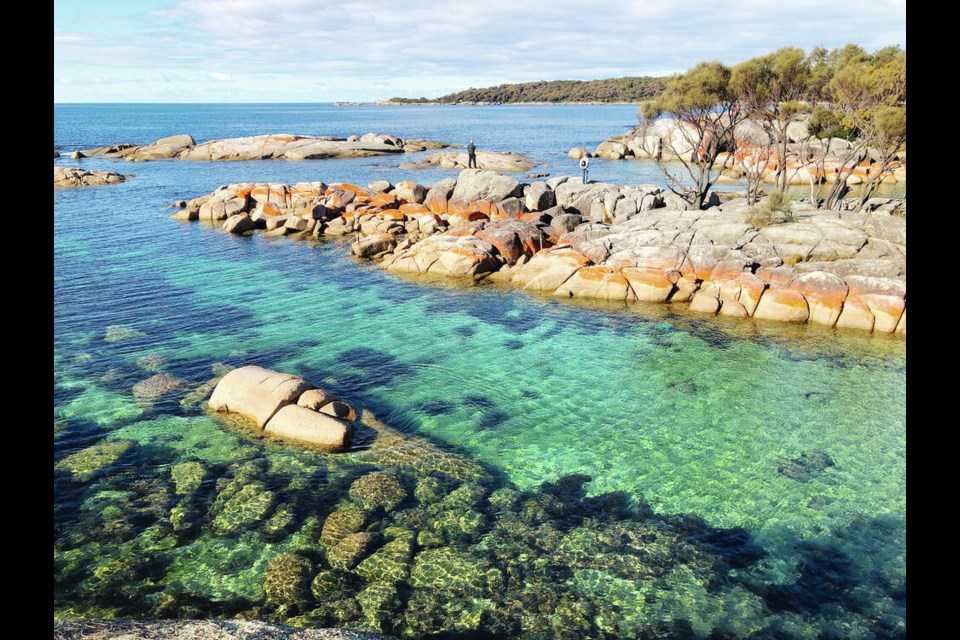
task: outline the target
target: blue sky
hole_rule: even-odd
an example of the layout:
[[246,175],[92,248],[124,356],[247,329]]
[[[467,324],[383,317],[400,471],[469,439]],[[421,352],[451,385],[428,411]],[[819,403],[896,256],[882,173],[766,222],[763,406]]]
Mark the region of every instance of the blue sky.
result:
[[891,44],[906,46],[906,0],[690,0],[680,3],[644,0],[445,0],[55,0],[54,5],[54,102],[323,102],[339,100],[374,100],[393,96],[434,97],[466,88],[544,79],[588,79],[636,75],[664,75],[684,70],[703,60],[718,60],[730,64],[786,46],[834,48],[852,41],[870,51]]

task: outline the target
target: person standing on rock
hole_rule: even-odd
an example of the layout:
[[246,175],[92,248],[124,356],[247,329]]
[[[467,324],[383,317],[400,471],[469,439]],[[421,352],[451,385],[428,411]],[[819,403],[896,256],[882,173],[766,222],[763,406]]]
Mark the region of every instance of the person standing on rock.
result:
[[582,156],[580,160],[580,167],[582,171],[582,180],[583,184],[587,184],[588,180],[588,173],[589,161],[587,156]]
[[478,168],[476,156],[476,147],[472,138],[467,146],[468,160],[468,168]]

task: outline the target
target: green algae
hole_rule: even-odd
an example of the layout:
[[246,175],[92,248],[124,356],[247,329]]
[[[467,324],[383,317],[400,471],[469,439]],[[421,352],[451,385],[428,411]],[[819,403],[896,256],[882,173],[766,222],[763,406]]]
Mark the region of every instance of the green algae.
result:
[[274,493],[267,489],[262,483],[245,484],[243,480],[235,479],[219,494],[211,509],[213,515],[212,524],[213,530],[222,535],[229,534],[260,523],[266,516],[274,505]]
[[161,415],[151,419],[132,422],[113,431],[109,437],[127,439],[135,441],[142,445],[161,442],[179,455],[195,459],[205,463],[223,463],[248,459],[258,454],[257,449],[230,432],[220,428],[208,418],[199,416]]
[[394,527],[386,530],[383,534],[393,538],[356,566],[354,573],[368,581],[379,581],[393,584],[406,581],[409,575],[414,546],[415,534],[408,530]]
[[108,343],[114,343],[146,336],[143,331],[124,325],[111,325],[106,328],[104,337],[104,341]]
[[212,394],[222,377],[218,376],[198,385],[192,389],[180,399],[180,405],[186,407],[193,407],[199,405],[208,399]]
[[399,604],[399,596],[397,588],[391,583],[378,581],[370,584],[357,594],[356,601],[360,606],[363,616],[361,629],[381,633],[386,630],[386,622]]
[[61,418],[80,418],[93,421],[101,425],[108,425],[136,418],[143,413],[143,408],[139,407],[127,397],[91,384],[82,386],[83,390],[78,396],[69,402],[55,409],[55,416]]
[[463,551],[446,547],[438,549],[428,549],[421,552],[415,557],[410,576],[410,584],[415,587],[442,589],[471,594],[482,591],[486,580],[486,572],[490,567],[484,559]]
[[264,584],[263,588],[267,605],[275,607],[288,611],[300,611],[312,603],[313,598],[311,592],[311,578],[313,574],[313,564],[309,559],[297,554],[285,554],[277,557],[270,561],[264,573]]
[[65,457],[56,464],[55,468],[69,472],[78,481],[89,481],[105,471],[107,467],[115,463],[135,445],[134,441],[126,440],[114,440],[97,444]]
[[335,511],[328,515],[324,523],[320,539],[326,545],[334,545],[348,535],[359,532],[362,528],[366,520],[366,512],[359,508],[351,507]]
[[207,474],[206,470],[201,462],[195,461],[187,461],[173,466],[170,471],[172,479],[176,487],[176,494],[188,494],[197,491],[200,487]]
[[414,491],[414,495],[419,503],[426,504],[431,504],[440,500],[448,493],[449,487],[435,477],[428,476],[417,481]]
[[349,490],[350,497],[365,509],[369,510],[382,509],[390,511],[397,507],[408,495],[407,491],[395,477],[389,474],[381,472],[372,472],[357,479],[351,486]]
[[311,584],[311,592],[317,600],[324,602],[337,599],[350,589],[350,584],[344,575],[334,571],[323,570],[316,574]]
[[276,508],[276,509],[271,517],[264,523],[263,530],[266,535],[274,539],[281,538],[295,525],[296,519],[296,514],[294,510],[290,505],[282,504]]
[[373,548],[379,542],[379,535],[365,531],[344,536],[338,543],[327,550],[326,559],[330,567],[342,571],[348,571],[358,564]]

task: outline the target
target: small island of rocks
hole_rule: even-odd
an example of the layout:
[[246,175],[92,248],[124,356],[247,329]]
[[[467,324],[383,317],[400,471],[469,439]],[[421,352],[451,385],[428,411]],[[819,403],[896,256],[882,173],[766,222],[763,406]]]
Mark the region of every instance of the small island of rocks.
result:
[[97,155],[113,158],[122,158],[128,161],[143,161],[164,159],[223,161],[278,159],[299,160],[333,158],[355,158],[391,154],[410,153],[449,147],[447,143],[417,139],[404,139],[388,134],[367,133],[361,136],[354,135],[347,137],[274,134],[211,140],[197,144],[192,136],[183,134],[163,138],[146,145],[123,143],[83,150],[79,157]]

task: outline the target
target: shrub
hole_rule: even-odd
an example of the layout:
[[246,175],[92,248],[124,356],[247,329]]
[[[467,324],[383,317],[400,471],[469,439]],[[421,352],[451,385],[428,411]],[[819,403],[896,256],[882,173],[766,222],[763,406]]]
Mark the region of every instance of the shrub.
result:
[[790,201],[780,191],[775,190],[762,199],[759,203],[755,205],[749,222],[755,227],[760,228],[773,224],[783,222],[793,222],[794,218]]

